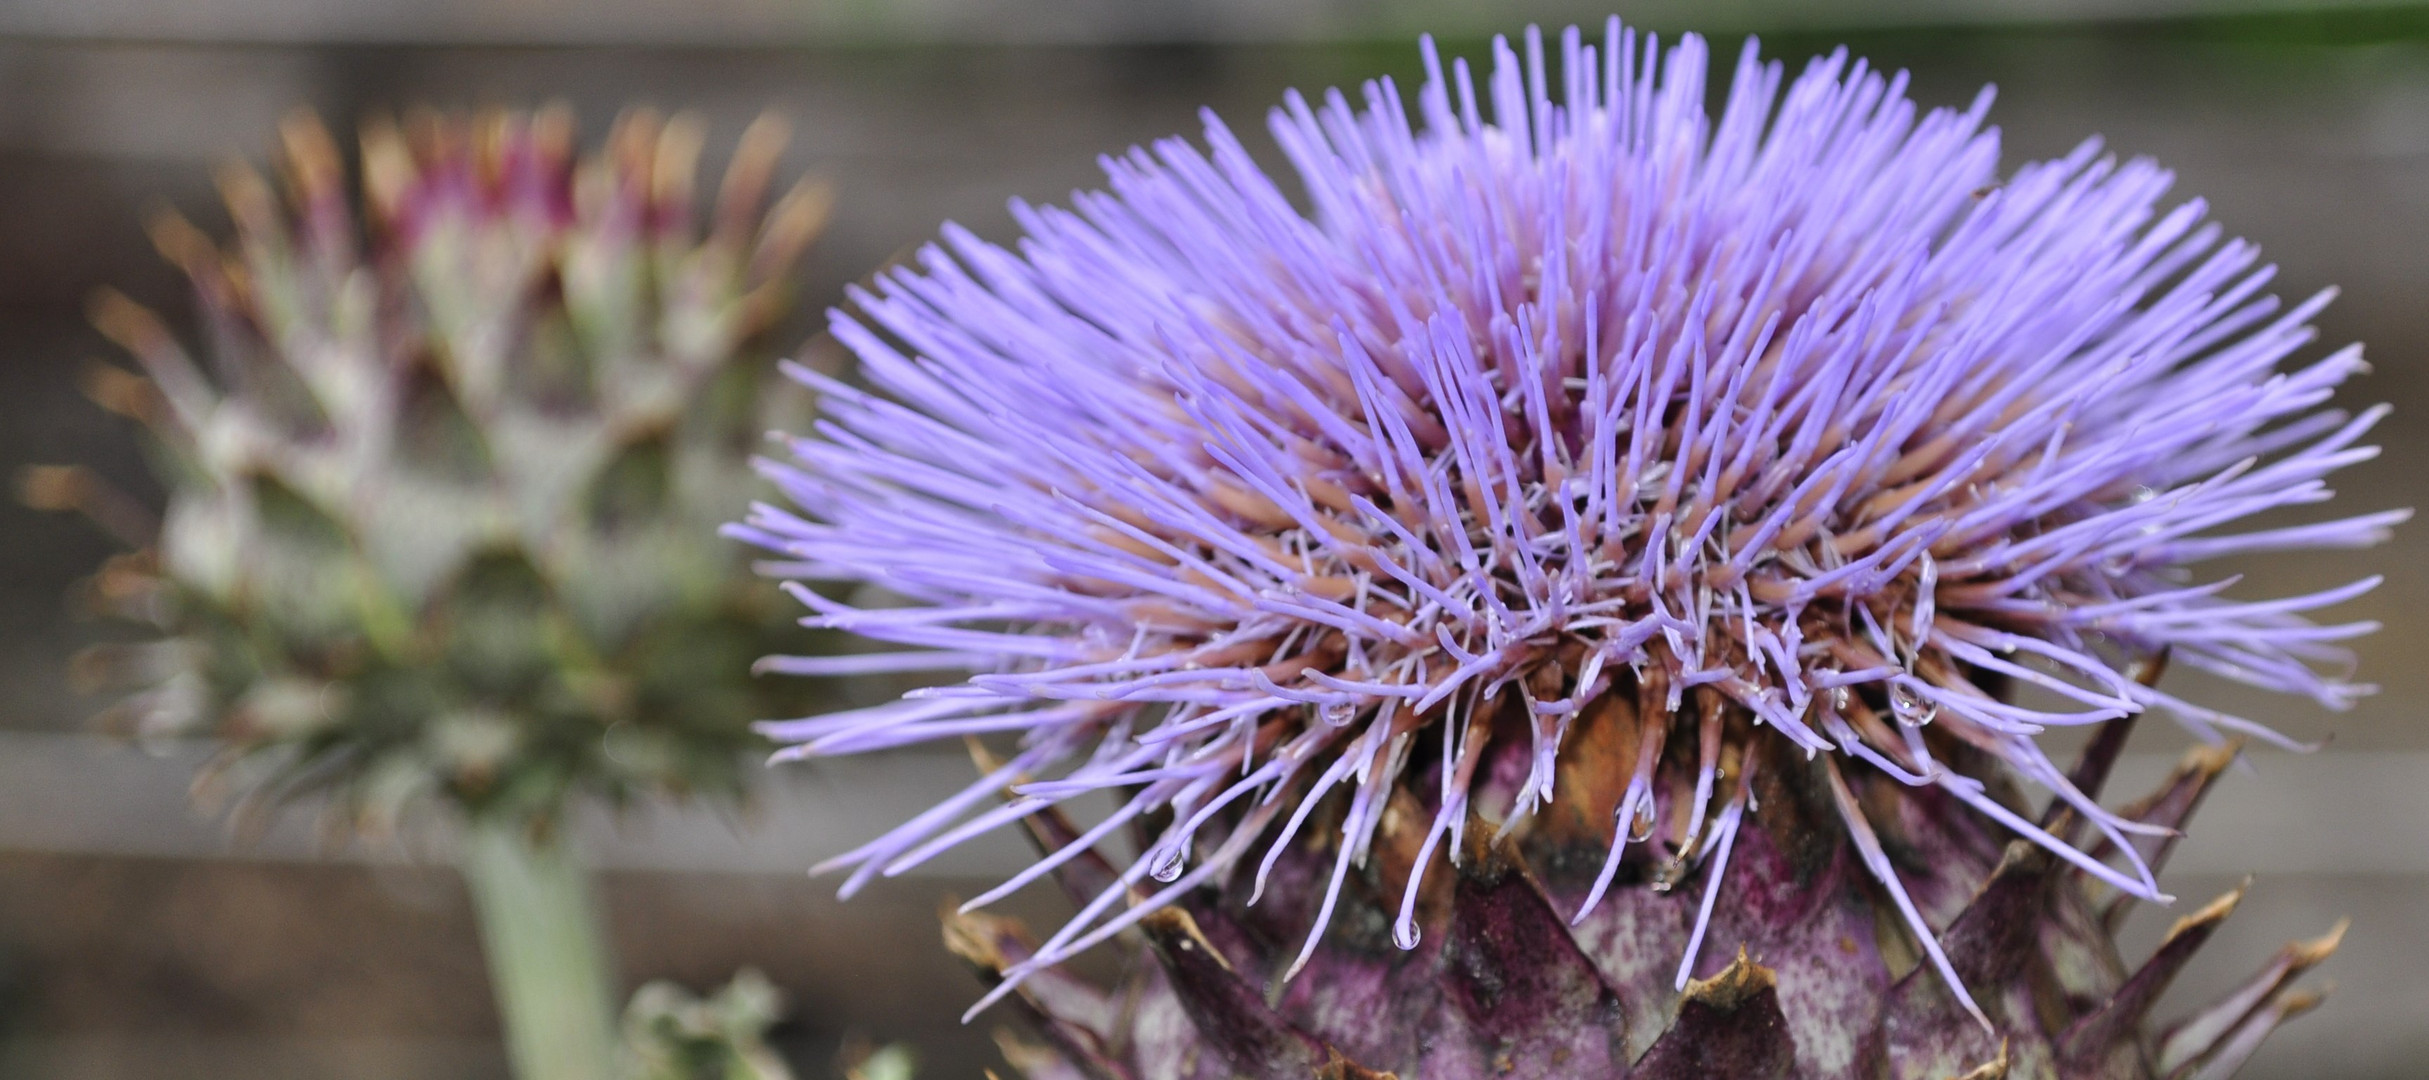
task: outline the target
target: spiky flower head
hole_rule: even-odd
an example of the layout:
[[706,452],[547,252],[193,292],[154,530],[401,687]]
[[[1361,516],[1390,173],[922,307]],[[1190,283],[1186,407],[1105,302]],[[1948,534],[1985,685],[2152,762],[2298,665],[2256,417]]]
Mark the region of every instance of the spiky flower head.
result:
[[[734,790],[753,720],[798,699],[752,683],[746,669],[785,622],[713,526],[746,506],[756,481],[746,460],[767,423],[805,420],[806,396],[774,375],[772,334],[789,310],[793,271],[824,215],[823,195],[806,185],[767,205],[784,133],[771,118],[744,135],[708,220],[698,220],[694,182],[705,133],[697,119],[634,113],[618,121],[602,152],[578,157],[573,116],[560,109],[371,122],[362,135],[358,201],[343,152],[308,113],[283,125],[277,185],[238,165],[220,181],[236,235],[226,247],[175,215],[154,223],[155,242],[192,280],[203,346],[197,358],[150,313],[114,293],[96,302],[97,323],[140,361],[144,378],[106,367],[95,375],[96,397],[147,425],[170,502],[156,535],[117,514],[143,552],[115,561],[99,579],[101,595],[165,632],[159,641],[94,654],[87,666],[145,686],[118,713],[143,735],[215,733],[234,762],[267,774],[263,795],[330,792],[337,812],[373,825],[430,794],[475,813],[545,819],[571,794]],[[55,470],[30,479],[57,502],[95,489],[86,474]]]
[[[832,418],[771,472],[797,508],[761,507],[738,533],[789,557],[792,578],[877,583],[905,602],[861,609],[796,585],[821,624],[912,648],[855,662],[800,661],[800,671],[968,669],[969,678],[880,706],[767,726],[800,757],[858,753],[954,736],[1018,734],[1010,756],[961,794],[839,860],[851,890],[987,829],[1101,792],[1115,808],[978,903],[986,903],[1135,827],[1141,850],[1058,933],[1010,960],[995,995],[1207,886],[1239,879],[1251,903],[1273,873],[1315,855],[1314,889],[1292,891],[1305,962],[1371,856],[1394,887],[1381,912],[1402,950],[1419,947],[1438,859],[1590,807],[1606,839],[1573,917],[1587,919],[1615,881],[1704,879],[1675,984],[1727,960],[1699,953],[1765,770],[1800,769],[1827,817],[1801,819],[1862,863],[1966,1011],[1981,1019],[1923,914],[1951,897],[1910,894],[1880,837],[1938,832],[1876,815],[1978,815],[2130,896],[2160,895],[2138,838],[2168,831],[2102,808],[2042,752],[2040,732],[2160,710],[2208,740],[2269,731],[2150,686],[2161,658],[2341,709],[2357,694],[2334,642],[2370,629],[2303,618],[2372,586],[2245,601],[2201,568],[2222,555],[2371,544],[2399,514],[2251,528],[2254,514],[2318,502],[2380,412],[2349,417],[2323,404],[2362,364],[2356,348],[2287,368],[2326,296],[2281,310],[2255,250],[2164,199],[2167,172],[2083,147],[2001,177],[1987,91],[1964,110],[1918,110],[1904,84],[1837,53],[1790,81],[1748,47],[1717,122],[1705,113],[1706,47],[1692,36],[1666,50],[1613,24],[1603,42],[1498,44],[1488,77],[1425,50],[1426,82],[1408,99],[1388,80],[1273,111],[1269,130],[1298,173],[1304,214],[1223,124],[1105,161],[1111,191],[1077,194],[1070,209],[1013,206],[1026,239],[1009,251],[957,229],[834,318],[875,392],[817,378]],[[2047,787],[2089,834],[2020,813],[2010,779]],[[1624,737],[1580,741],[1581,728],[1624,713]]]

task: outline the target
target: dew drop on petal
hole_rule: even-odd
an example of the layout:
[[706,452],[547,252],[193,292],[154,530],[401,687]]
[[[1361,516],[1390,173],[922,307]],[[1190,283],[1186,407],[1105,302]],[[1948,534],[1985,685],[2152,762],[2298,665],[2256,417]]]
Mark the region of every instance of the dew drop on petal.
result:
[[1902,682],[1893,682],[1887,692],[1892,713],[1901,724],[1910,727],[1922,727],[1935,720],[1939,706],[1928,702]]
[[1151,876],[1158,881],[1169,883],[1180,877],[1186,865],[1186,850],[1177,846],[1158,854],[1154,863],[1150,869]]
[[1412,950],[1422,941],[1422,935],[1413,918],[1404,917],[1394,922],[1393,937],[1396,945],[1403,950]]
[[1639,803],[1631,820],[1628,838],[1630,842],[1643,842],[1652,835],[1656,823],[1654,807],[1651,799],[1647,798]]
[[1342,727],[1348,725],[1355,717],[1358,710],[1355,704],[1347,702],[1325,703],[1319,707],[1318,714],[1323,723],[1332,727]]

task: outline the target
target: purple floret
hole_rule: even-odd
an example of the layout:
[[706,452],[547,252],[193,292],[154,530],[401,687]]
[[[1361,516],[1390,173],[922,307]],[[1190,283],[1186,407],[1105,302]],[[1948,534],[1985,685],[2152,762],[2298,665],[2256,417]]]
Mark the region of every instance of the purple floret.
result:
[[[886,705],[764,726],[795,757],[852,754],[965,735],[1016,734],[1018,753],[955,798],[827,865],[850,870],[845,893],[1045,806],[1106,791],[1119,808],[1077,842],[972,903],[994,901],[1133,822],[1168,810],[1170,823],[1123,875],[1003,984],[1106,939],[1186,890],[1254,862],[1259,884],[1328,792],[1350,785],[1313,947],[1394,786],[1422,786],[1435,816],[1397,925],[1407,948],[1423,870],[1468,821],[1488,712],[1522,706],[1533,735],[1508,819],[1555,799],[1555,763],[1570,719],[1617,682],[1714,690],[1829,766],[1854,843],[1948,973],[1838,772],[1865,768],[1940,787],[2132,895],[2159,896],[2126,833],[2149,832],[2084,798],[2035,743],[2037,732],[2159,709],[2206,739],[2275,732],[2152,689],[2128,673],[2155,656],[2341,710],[2359,693],[2338,643],[2372,626],[2306,620],[2376,581],[2286,599],[2233,601],[2195,565],[2222,555],[2373,544],[2402,512],[2232,531],[2254,514],[2326,500],[2325,475],[2374,453],[2358,443],[2383,410],[2348,417],[2325,402],[2362,364],[2358,347],[2285,369],[2328,295],[2281,309],[2255,248],[2203,222],[2203,204],[2160,205],[2171,176],[2149,162],[2106,159],[2096,142],[2000,179],[1987,90],[1966,109],[1919,112],[1896,77],[1834,53],[1790,83],[1748,43],[1718,122],[1705,113],[1706,45],[1690,35],[1667,50],[1613,22],[1599,47],[1569,31],[1555,66],[1530,32],[1523,61],[1502,41],[1485,83],[1424,45],[1427,79],[1410,105],[1389,79],[1275,110],[1268,127],[1299,173],[1304,214],[1211,114],[1202,149],[1176,137],[1104,162],[1111,190],[1076,194],[1071,209],[1013,206],[1027,237],[1010,251],[955,228],[833,319],[875,392],[809,373],[831,418],[767,471],[795,507],[760,506],[735,533],[778,553],[812,621],[917,651],[770,664],[812,675],[928,669],[972,674]],[[2127,858],[2113,867],[2024,820],[1931,756],[1925,724],[2056,792]],[[1717,872],[1751,791],[1713,793],[1721,762],[1707,749],[1693,813]],[[1598,897],[1652,798],[1643,776],[1628,789]],[[878,584],[906,604],[851,608],[799,582]],[[2013,704],[1990,682],[2036,683],[2055,706]],[[1857,699],[1878,702],[1900,725],[1851,723]],[[1439,769],[1407,767],[1419,739],[1440,739]]]

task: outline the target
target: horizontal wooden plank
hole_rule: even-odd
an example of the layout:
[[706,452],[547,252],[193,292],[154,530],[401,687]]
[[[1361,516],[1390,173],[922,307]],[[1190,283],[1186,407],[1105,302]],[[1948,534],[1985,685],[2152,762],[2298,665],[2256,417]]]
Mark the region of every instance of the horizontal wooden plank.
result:
[[[1086,44],[1187,41],[1310,41],[1400,38],[1420,31],[1469,36],[1512,29],[1529,23],[1600,22],[1611,6],[1579,0],[1521,0],[1495,5],[1433,0],[1386,4],[1365,0],[687,0],[681,4],[661,0],[15,0],[0,7],[0,35],[155,41],[521,44],[662,44],[1059,43]],[[1691,28],[1723,32],[1786,27],[1841,27],[1979,22],[2026,23],[2363,6],[2369,0],[1639,0],[1626,6],[1631,22],[1663,30]]]
[[[311,807],[298,807],[257,838],[239,842],[226,825],[195,809],[186,792],[204,748],[188,744],[152,754],[84,735],[0,733],[0,849],[191,858],[370,861],[445,859],[449,841],[443,829],[424,830],[410,846],[353,844],[332,848],[314,836]],[[2170,874],[2357,875],[2429,875],[2429,760],[2429,752],[2325,752],[2304,756],[2262,750],[2222,779],[2169,868]],[[602,811],[586,815],[581,834],[597,862],[610,869],[704,873],[796,874],[923,810],[972,779],[969,763],[952,753],[912,752],[842,761],[771,768],[755,793],[756,810],[742,818],[701,807],[635,809],[615,818]],[[924,876],[1000,877],[1024,866],[1029,851],[1015,835],[1000,832],[980,838],[913,872]],[[2112,804],[2157,784],[2175,760],[2167,754],[2128,754],[2110,790]]]

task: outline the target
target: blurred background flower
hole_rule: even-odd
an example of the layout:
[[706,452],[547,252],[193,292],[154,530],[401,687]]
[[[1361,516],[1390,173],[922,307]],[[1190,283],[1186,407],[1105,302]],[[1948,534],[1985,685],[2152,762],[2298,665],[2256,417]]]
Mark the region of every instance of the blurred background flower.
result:
[[[221,235],[211,170],[226,154],[268,159],[279,120],[300,102],[343,124],[421,101],[452,108],[569,100],[594,145],[619,106],[640,99],[705,118],[704,165],[714,173],[762,108],[779,106],[799,127],[779,170],[831,177],[841,210],[805,263],[802,318],[772,340],[787,347],[854,281],[953,218],[993,241],[1014,236],[1006,195],[1050,203],[1099,180],[1094,156],[1195,126],[1201,104],[1246,129],[1290,86],[1348,85],[1381,73],[1415,84],[1414,31],[1435,30],[1450,53],[1477,55],[1480,35],[1527,21],[1598,21],[1609,9],[1562,3],[1103,3],[567,0],[552,4],[344,3],[333,0],[23,0],[0,12],[0,190],[11,212],[0,219],[0,466],[86,461],[146,515],[164,504],[123,430],[85,401],[78,385],[90,357],[116,353],[83,314],[91,290],[109,284],[164,314],[188,341],[183,280],[159,263],[141,226],[156,199]],[[77,732],[92,708],[62,677],[70,653],[117,632],[64,609],[57,598],[117,545],[85,524],[6,505],[0,647],[0,1074],[55,1076],[500,1076],[505,1070],[466,897],[452,877],[360,846],[327,852],[288,815],[242,848],[188,815],[181,781],[207,752],[183,741],[156,744],[157,760],[107,752]],[[2429,199],[2429,20],[2418,9],[2158,0],[1767,3],[1619,5],[1621,15],[1661,31],[1764,32],[1768,54],[1800,57],[1844,42],[1883,66],[1912,68],[1917,101],[1961,106],[1984,81],[1998,82],[2008,161],[2050,157],[2097,131],[2120,153],[2157,156],[2295,282],[2340,282],[2345,293],[2320,321],[2326,343],[2368,340],[2375,371],[2355,392],[2398,405],[2378,435],[2388,452],[2338,485],[2357,507],[2413,504],[2429,451],[2419,296],[2429,289]],[[799,870],[905,818],[968,777],[968,760],[950,747],[763,780],[753,827],[739,834],[717,815],[636,811],[617,824],[577,813],[568,825],[601,867],[607,927],[624,977],[707,987],[756,964],[795,1006],[768,1038],[800,1076],[829,1075],[848,1036],[916,1041],[923,1075],[971,1075],[999,1060],[983,1026],[957,1027],[969,977],[935,942],[939,886],[974,895],[1022,863],[1021,841],[1000,835],[843,907]],[[2205,999],[2260,964],[2284,940],[2353,914],[2333,1006],[2274,1037],[2245,1076],[2401,1076],[2429,1047],[2419,941],[2429,940],[2429,853],[2390,838],[2429,828],[2429,670],[2406,660],[2421,643],[2429,537],[2417,531],[2333,565],[2239,562],[2252,595],[2296,593],[2382,572],[2388,584],[2348,610],[2390,624],[2358,650],[2383,691],[2331,725],[2302,707],[2200,686],[2186,694],[2334,745],[2319,755],[2259,760],[2264,783],[2228,774],[2170,867],[2173,892],[2207,897],[2258,871],[2262,886],[2177,986],[2182,1005]],[[2113,784],[2141,791],[2163,776],[2177,749],[2149,730]],[[2145,949],[2180,911],[2151,910],[2128,927],[2128,949]],[[898,681],[826,687],[848,704],[891,699]],[[1068,914],[1041,901],[1012,912],[1048,925]],[[1249,152],[1276,166],[1270,141],[1250,135]]]
[[136,360],[141,375],[102,363],[85,377],[89,396],[143,426],[168,503],[158,525],[87,467],[40,464],[24,472],[21,494],[33,507],[84,511],[138,549],[110,559],[87,587],[91,605],[162,636],[88,648],[75,665],[96,690],[126,694],[102,725],[145,742],[197,737],[218,744],[199,788],[230,788],[252,818],[312,798],[332,837],[392,841],[417,810],[448,828],[472,899],[518,1077],[593,1080],[613,1071],[612,968],[585,868],[564,819],[586,800],[616,808],[650,796],[740,802],[755,750],[752,721],[799,708],[810,695],[751,673],[756,658],[797,640],[782,610],[714,529],[750,499],[749,454],[770,426],[807,421],[807,395],[776,380],[771,331],[791,308],[798,261],[825,218],[825,195],[805,181],[769,203],[784,130],[768,117],[746,130],[702,222],[695,184],[705,133],[696,117],[628,113],[594,154],[576,156],[574,116],[557,109],[368,121],[357,164],[308,111],[282,122],[275,185],[238,163],[218,183],[237,234],[224,246],[171,210],[153,218],[152,241],[191,281],[200,348],[191,352],[152,312],[107,289],[94,300],[95,325]]

